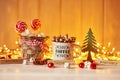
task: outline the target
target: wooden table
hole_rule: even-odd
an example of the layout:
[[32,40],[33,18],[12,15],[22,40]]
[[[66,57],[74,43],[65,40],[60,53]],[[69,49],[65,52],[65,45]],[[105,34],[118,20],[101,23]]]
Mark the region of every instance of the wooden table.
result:
[[63,68],[63,66],[56,66],[56,68],[48,68],[47,65],[34,65],[30,64],[32,65],[15,64],[0,64],[0,80],[120,80],[120,66],[112,66],[98,65],[96,70],[86,69],[81,69],[77,67],[79,66],[71,66],[71,68],[69,69]]

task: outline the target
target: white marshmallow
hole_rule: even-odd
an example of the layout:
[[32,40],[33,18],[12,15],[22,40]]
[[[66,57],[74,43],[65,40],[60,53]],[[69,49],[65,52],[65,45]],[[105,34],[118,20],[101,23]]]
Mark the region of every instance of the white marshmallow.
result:
[[87,61],[85,63],[84,61],[85,67],[86,68],[88,68],[89,70],[91,63],[92,62]]
[[70,64],[67,62],[64,63],[64,68],[70,68]]
[[45,37],[44,33],[40,33],[39,35],[38,33],[38,37]]
[[28,30],[29,29],[25,30],[25,32],[21,33],[22,36],[26,36],[30,35],[30,31]]
[[23,63],[21,64],[27,65],[28,63],[28,61],[27,60],[23,60]]
[[30,63],[33,63],[33,58],[30,58]]

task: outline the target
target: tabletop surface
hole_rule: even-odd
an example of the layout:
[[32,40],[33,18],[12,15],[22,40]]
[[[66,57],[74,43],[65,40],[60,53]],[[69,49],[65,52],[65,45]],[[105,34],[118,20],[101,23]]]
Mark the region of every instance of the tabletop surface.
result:
[[48,68],[47,65],[35,65],[29,64],[31,65],[15,64],[0,64],[0,80],[120,80],[120,66],[111,66],[99,65],[98,64],[97,69],[94,70],[90,69],[84,69],[78,68],[78,66],[77,65],[73,66],[72,66],[68,69],[67,69],[62,66],[57,66],[54,68]]

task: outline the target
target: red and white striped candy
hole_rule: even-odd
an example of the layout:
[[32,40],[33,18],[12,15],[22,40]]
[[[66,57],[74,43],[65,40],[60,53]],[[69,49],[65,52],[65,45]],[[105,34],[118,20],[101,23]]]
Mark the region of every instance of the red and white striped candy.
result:
[[25,22],[19,21],[16,23],[16,30],[20,33],[24,32],[27,28],[27,24]]
[[40,20],[39,19],[35,19],[31,22],[31,26],[34,31],[38,30],[41,26]]

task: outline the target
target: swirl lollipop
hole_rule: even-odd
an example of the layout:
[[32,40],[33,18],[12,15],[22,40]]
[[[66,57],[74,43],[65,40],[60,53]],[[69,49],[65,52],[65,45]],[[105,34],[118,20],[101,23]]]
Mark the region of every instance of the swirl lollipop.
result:
[[16,30],[20,33],[25,32],[25,31],[27,28],[27,24],[25,22],[19,21],[16,23]]
[[41,26],[40,20],[39,19],[35,19],[31,22],[31,26],[34,31],[38,30]]

